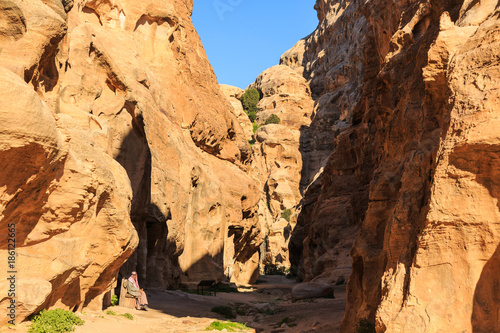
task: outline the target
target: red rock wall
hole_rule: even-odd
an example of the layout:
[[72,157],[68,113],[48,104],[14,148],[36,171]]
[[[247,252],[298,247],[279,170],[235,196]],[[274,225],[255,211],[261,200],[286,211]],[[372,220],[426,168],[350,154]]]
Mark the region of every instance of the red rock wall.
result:
[[[312,185],[304,198],[302,211],[292,238],[291,253],[302,254],[291,261],[305,279],[332,277],[346,252],[339,248],[355,241],[352,250],[352,272],[348,284],[348,304],[342,327],[342,332],[356,332],[356,327],[364,318],[375,325],[377,332],[491,332],[500,330],[496,270],[499,226],[498,185],[498,145],[499,29],[500,7],[497,1],[369,1],[344,2],[323,0],[316,3],[320,20],[319,29],[283,56],[282,62],[294,68],[308,79],[319,109],[341,110],[341,116],[333,116],[332,120],[345,119],[347,126],[336,133],[332,153],[316,186]],[[330,105],[321,102],[330,93],[335,93]]]
[[[256,279],[259,246],[262,241],[256,215],[259,192],[246,172],[245,158],[250,148],[228,102],[223,96],[191,20],[192,0],[157,1],[97,0],[60,1],[56,0],[0,0],[0,120],[0,188],[1,266],[6,267],[7,225],[17,223],[18,321],[43,308],[60,307],[68,309],[100,309],[119,272],[124,276],[137,269],[143,286],[164,288],[207,278],[222,279],[227,270],[233,270],[236,281],[248,282]],[[2,278],[0,305],[6,310],[8,284]]]

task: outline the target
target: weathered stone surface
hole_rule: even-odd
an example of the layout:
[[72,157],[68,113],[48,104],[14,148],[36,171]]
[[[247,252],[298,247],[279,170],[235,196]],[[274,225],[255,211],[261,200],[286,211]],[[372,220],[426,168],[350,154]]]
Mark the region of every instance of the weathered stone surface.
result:
[[[485,2],[474,6],[464,3],[462,7],[449,8],[450,15],[445,12],[428,26],[435,29],[437,35],[428,51],[429,61],[423,66],[423,78],[428,100],[439,101],[449,123],[441,131],[442,136],[436,151],[431,181],[427,190],[428,201],[422,209],[414,247],[413,260],[402,275],[402,262],[392,270],[386,269],[383,279],[382,303],[377,310],[377,325],[384,327],[389,331],[401,328],[401,332],[411,332],[413,326],[422,332],[430,332],[454,329],[467,332],[491,332],[500,330],[498,291],[492,287],[498,283],[492,269],[498,262],[500,219],[498,200],[499,159],[498,112],[498,90],[500,86],[500,61],[496,55],[500,50],[498,21],[499,7],[492,3]],[[383,245],[387,252],[399,249],[397,245],[386,239]],[[395,309],[393,302],[407,296],[407,302],[401,309]],[[404,232],[392,232],[391,226],[391,232],[404,240]],[[388,256],[390,262],[397,261]]]
[[258,105],[257,122],[262,125],[268,119],[271,114],[276,114],[281,120],[280,124],[284,125],[291,129],[299,130],[303,126],[308,126],[311,121],[311,116],[313,112],[313,101],[310,96],[310,89],[305,79],[296,73],[287,66],[278,65],[268,69],[259,75],[252,86],[262,92],[263,96]]
[[[334,283],[338,280],[346,279],[350,274],[351,259],[349,255],[357,230],[357,225],[363,214],[366,195],[361,195],[367,185],[367,179],[359,179],[351,171],[356,162],[357,154],[361,147],[350,147],[350,151],[339,152],[336,156],[340,158],[338,164],[343,166],[337,177],[333,174],[323,175],[329,157],[337,146],[336,138],[358,120],[353,118],[360,105],[364,82],[364,75],[366,70],[364,44],[367,38],[367,26],[360,4],[334,1],[317,1],[315,7],[318,11],[319,25],[313,33],[300,41],[281,57],[281,64],[289,67],[306,79],[314,102],[314,110],[309,124],[300,129],[300,150],[303,162],[301,182],[300,186],[303,190],[304,198],[298,208],[297,225],[294,229],[289,245],[293,272],[302,280],[309,281],[314,279],[328,283]],[[363,136],[362,131],[351,132],[351,137]],[[329,190],[322,190],[326,186]]]
[[253,157],[254,168],[258,169],[261,182],[267,186],[266,194],[268,198],[268,202],[271,212],[275,218],[281,215],[284,210],[294,208],[301,199],[301,194],[299,189],[301,164],[301,156],[298,150],[298,144],[293,132],[285,126],[278,124],[271,124],[260,127],[255,134],[256,143],[253,147],[254,154]]
[[[305,79],[287,66],[277,65],[260,74],[251,86],[259,90],[262,94],[262,98],[258,104],[257,118],[256,123],[261,126],[253,136],[255,143],[252,148],[251,175],[258,180],[265,199],[259,203],[259,219],[263,232],[266,236],[266,242],[262,249],[262,265],[274,265],[284,268],[289,268],[288,244],[291,232],[296,222],[295,210],[302,197],[303,188],[300,187],[302,176],[303,158],[299,149],[300,145],[301,130],[310,124],[313,111],[313,103],[308,85]],[[280,118],[280,123],[265,125],[265,121],[273,114]]]
[[237,87],[226,85],[220,85],[221,90],[223,94],[227,97],[234,109],[234,113],[240,125],[243,130],[245,139],[248,141],[252,140],[253,134],[253,127],[252,123],[246,114],[244,110],[241,102],[239,99],[245,91]]
[[[55,116],[32,89],[14,73],[0,67],[0,117],[2,125],[1,135],[0,163],[2,191],[0,208],[2,256],[0,264],[8,268],[7,257],[8,244],[13,244],[9,239],[15,239],[16,256],[13,270],[17,271],[15,292],[18,307],[16,323],[34,311],[53,306],[68,308],[102,308],[102,296],[109,288],[117,270],[137,245],[138,239],[128,214],[132,194],[125,170],[109,156],[96,148],[85,132],[70,118],[63,115]],[[3,294],[1,304],[5,310],[11,299],[7,297],[10,284],[3,274],[0,289]],[[1,323],[7,323],[8,317],[2,316]]]
[[[260,193],[252,179],[245,173],[250,147],[229,103],[222,93],[191,21],[192,0],[153,1],[105,0],[42,1],[0,0],[0,118],[3,122],[0,126],[0,209],[2,256],[0,264],[7,268],[7,226],[16,222],[18,286],[26,286],[26,292],[18,294],[18,321],[40,308],[100,309],[119,272],[124,276],[137,269],[143,286],[163,288],[206,278],[221,280],[230,274],[235,282],[247,283],[256,280],[258,272],[258,250],[262,240],[257,214]],[[8,286],[4,279],[0,285],[3,296]],[[2,296],[1,303],[3,310],[10,299]]]
[[318,0],[316,6],[320,23],[318,29],[282,57],[282,64],[290,66],[308,79],[317,112],[303,140],[324,134],[322,142],[332,142],[332,152],[322,172],[306,191],[291,243],[292,267],[307,280],[333,280],[351,259],[344,259],[351,244],[356,239],[352,252],[352,273],[349,280],[347,309],[342,328],[342,332],[355,332],[359,320],[366,319],[376,325],[377,332],[493,332],[499,330],[497,279],[499,218],[498,193],[498,96],[500,61],[498,57],[499,9],[498,1],[466,2],[387,1],[353,2]]

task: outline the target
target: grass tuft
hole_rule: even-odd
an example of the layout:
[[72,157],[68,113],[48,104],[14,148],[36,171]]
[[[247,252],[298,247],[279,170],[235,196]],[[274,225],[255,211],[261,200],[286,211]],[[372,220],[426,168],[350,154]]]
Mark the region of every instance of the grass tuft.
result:
[[125,314],[120,314],[120,316],[122,316],[130,320],[131,320],[135,319],[132,317],[134,316],[129,313],[123,313]]
[[215,330],[221,331],[225,329],[228,332],[237,332],[243,330],[249,330],[250,328],[245,325],[246,324],[231,322],[230,321],[224,322],[214,321],[204,330],[208,331]]

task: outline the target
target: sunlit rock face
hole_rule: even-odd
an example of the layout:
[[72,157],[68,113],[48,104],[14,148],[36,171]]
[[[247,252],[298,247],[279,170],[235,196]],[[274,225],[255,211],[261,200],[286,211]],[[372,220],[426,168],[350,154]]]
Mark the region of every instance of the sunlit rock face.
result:
[[[256,123],[259,127],[254,134],[255,143],[252,147],[252,175],[259,181],[263,194],[263,200],[260,204],[260,218],[265,226],[266,243],[262,250],[263,265],[286,269],[290,268],[288,245],[291,233],[296,223],[296,214],[297,206],[302,198],[303,190],[300,186],[302,177],[303,159],[300,150],[300,144],[301,132],[310,124],[314,104],[310,94],[310,89],[305,79],[287,66],[277,65],[261,73],[252,86],[260,91],[262,95],[258,108]],[[274,115],[279,118],[279,124],[266,124],[266,120]]]
[[[300,148],[303,164],[300,187],[303,191],[303,199],[298,208],[297,223],[292,234],[289,247],[292,270],[301,280],[325,283],[335,283],[345,281],[350,275],[352,260],[349,254],[365,210],[367,198],[366,189],[370,179],[361,172],[354,172],[362,150],[363,127],[344,138],[339,135],[347,130],[351,130],[353,123],[358,122],[355,118],[356,111],[361,107],[361,101],[367,64],[363,60],[365,56],[365,44],[368,40],[367,25],[359,4],[334,1],[318,1],[315,7],[318,13],[319,24],[316,30],[282,55],[280,64],[287,66],[306,79],[314,104],[309,124],[300,129]],[[329,167],[329,159],[335,151],[338,171],[323,174],[324,170]],[[341,140],[348,144],[347,151],[335,150]],[[353,137],[358,137],[359,142],[351,142]]]
[[[500,34],[500,7],[497,1],[350,1],[317,0],[316,5],[320,22],[317,30],[282,57],[282,64],[290,66],[307,79],[316,102],[316,114],[309,129],[315,128],[315,118],[323,124],[331,123],[332,152],[321,174],[304,195],[302,210],[290,245],[292,265],[304,279],[313,280],[334,279],[352,259],[352,271],[349,279],[347,308],[342,327],[342,332],[356,332],[356,326],[364,319],[374,324],[377,332],[492,332],[500,330],[498,279],[500,216],[498,201],[499,140]],[[350,259],[344,257],[354,241]],[[320,133],[327,133],[326,127],[316,127]]]
[[[296,223],[297,207],[301,200],[304,189],[300,186],[303,175],[303,159],[300,149],[301,132],[310,125],[314,106],[307,80],[288,66],[277,65],[261,73],[250,87],[258,90],[262,96],[258,104],[257,117],[254,124],[254,129],[239,100],[244,92],[242,89],[225,85],[220,87],[233,106],[238,119],[252,145],[248,172],[253,178],[262,194],[258,210],[258,217],[262,236],[266,239],[261,248],[261,268],[275,266],[280,269],[286,270],[290,268],[288,245],[291,233]],[[273,115],[279,117],[279,122],[271,124],[265,122]]]
[[[262,238],[257,220],[257,206],[261,193],[246,173],[250,148],[243,130],[222,93],[191,21],[192,0],[153,1],[105,0],[43,1],[1,0],[0,5],[0,116],[2,121],[0,127],[0,213],[2,245],[1,266],[7,267],[7,230],[9,224],[16,223],[18,287],[18,321],[41,308],[100,309],[121,269],[121,277],[136,269],[144,286],[163,288],[206,278],[219,280],[229,275],[235,281],[246,283],[257,279],[258,251]],[[0,305],[5,308],[10,299],[3,298]],[[5,278],[1,283],[1,290],[8,288]]]
[[230,102],[233,107],[234,113],[243,131],[244,136],[247,141],[251,141],[253,137],[253,127],[252,123],[247,115],[244,110],[240,99],[244,92],[244,90],[240,88],[228,85],[221,84],[220,87],[222,92]]

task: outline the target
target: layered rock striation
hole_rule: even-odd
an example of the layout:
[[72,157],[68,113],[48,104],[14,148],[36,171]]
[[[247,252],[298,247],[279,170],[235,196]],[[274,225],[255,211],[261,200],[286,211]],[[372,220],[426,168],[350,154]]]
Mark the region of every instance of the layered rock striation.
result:
[[500,60],[498,56],[500,7],[497,1],[369,1],[343,1],[317,0],[316,5],[320,22],[317,30],[282,57],[282,63],[293,68],[307,79],[316,102],[315,116],[303,140],[309,141],[317,132],[326,134],[318,143],[329,143],[332,151],[321,175],[308,187],[290,244],[292,267],[306,280],[333,279],[351,259],[345,257],[351,243],[352,272],[349,279],[347,308],[342,327],[342,332],[356,332],[357,325],[368,322],[374,325],[377,332],[493,332],[499,330],[497,279],[499,217],[498,194],[498,97]]
[[[2,247],[1,266],[7,267],[8,226],[15,223],[18,279],[18,321],[43,308],[60,307],[68,309],[100,309],[118,275],[124,277],[136,269],[144,286],[166,288],[207,278],[220,280],[231,274],[235,281],[246,283],[257,279],[259,250],[262,239],[256,213],[261,194],[247,173],[250,148],[243,130],[222,93],[191,21],[192,1],[184,0],[135,2],[126,0],[29,1],[1,0],[0,5],[0,108],[2,144],[0,148],[0,212]],[[10,301],[5,291],[8,285],[4,279],[1,283],[1,305],[4,310]]]
[[[300,187],[303,162],[300,146],[301,129],[308,126],[313,112],[313,102],[310,95],[309,87],[305,79],[286,66],[279,65],[271,68],[260,74],[252,86],[261,92],[262,97],[258,104],[258,109],[256,123],[259,127],[254,134],[255,143],[252,147],[252,175],[257,179],[263,191],[262,197],[265,201],[261,202],[260,219],[265,221],[265,229],[266,241],[265,246],[262,250],[263,264],[272,267],[276,266],[282,269],[289,269],[289,260],[288,245],[292,231],[296,223],[296,212],[297,206],[302,198],[303,191]],[[279,124],[266,124],[267,120],[274,116],[278,116]]]
[[[365,44],[367,40],[367,24],[359,4],[335,1],[317,1],[315,8],[318,12],[319,24],[314,32],[299,42],[281,57],[281,64],[291,68],[307,80],[314,103],[314,111],[309,125],[301,128],[300,147],[303,163],[301,186],[304,192],[304,197],[299,207],[300,213],[290,241],[290,248],[292,271],[302,280],[329,283],[344,282],[349,276],[352,262],[349,253],[363,216],[367,200],[366,188],[369,182],[369,176],[365,178],[364,171],[355,172],[362,148],[359,143],[354,143],[344,151],[336,150],[341,133],[351,128],[353,123],[359,122],[355,117],[357,109],[361,107],[361,101],[367,64],[362,61],[365,57]],[[335,151],[336,166],[341,170],[324,174]],[[361,137],[363,129],[351,133],[350,137]]]

